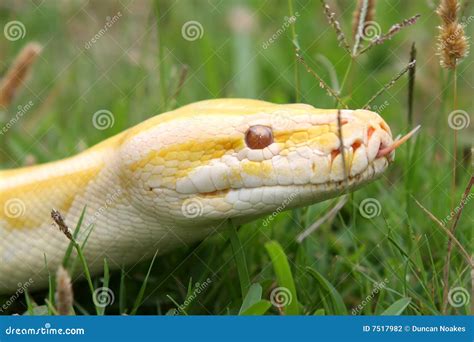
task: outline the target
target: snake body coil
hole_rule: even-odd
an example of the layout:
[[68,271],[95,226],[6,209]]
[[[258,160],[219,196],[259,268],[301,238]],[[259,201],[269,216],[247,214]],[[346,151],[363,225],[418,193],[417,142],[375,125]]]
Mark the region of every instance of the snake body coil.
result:
[[[380,152],[393,144],[389,127],[378,114],[365,110],[341,110],[339,127],[337,110],[318,109],[304,104],[278,104],[246,99],[219,99],[199,102],[156,116],[109,139],[73,157],[50,163],[18,169],[0,171],[0,293],[16,291],[18,283],[33,279],[32,288],[46,286],[48,273],[45,260],[52,273],[59,266],[69,242],[64,235],[51,227],[50,211],[54,208],[62,213],[69,227],[74,228],[85,207],[84,221],[77,240],[81,243],[90,233],[84,252],[92,272],[100,272],[105,257],[113,267],[139,262],[156,252],[164,253],[179,245],[186,245],[224,228],[228,218],[244,223],[272,212],[284,202],[288,204],[286,208],[308,205],[335,196],[347,187],[353,189],[375,178],[385,170],[393,156],[392,152],[381,155]],[[342,149],[339,128],[342,132]]]

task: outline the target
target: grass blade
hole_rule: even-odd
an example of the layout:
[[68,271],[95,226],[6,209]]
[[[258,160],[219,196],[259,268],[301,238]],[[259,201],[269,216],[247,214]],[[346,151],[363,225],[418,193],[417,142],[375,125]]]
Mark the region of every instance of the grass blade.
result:
[[382,315],[400,315],[408,306],[411,302],[411,298],[407,297],[398,300],[389,306],[385,311],[380,314]]
[[119,292],[119,311],[121,314],[125,314],[126,312],[126,293],[125,276],[126,276],[124,268],[122,266],[121,271],[120,285]]
[[233,252],[234,259],[236,263],[237,268],[241,287],[242,298],[244,298],[248,291],[250,286],[250,278],[248,272],[247,264],[244,251],[240,240],[238,234],[237,227],[231,222],[232,226],[230,230],[230,240]]
[[325,277],[311,267],[307,267],[306,269],[311,276],[317,281],[320,287],[325,291],[322,292],[327,292],[331,300],[334,311],[334,314],[339,315],[347,315],[347,309],[345,305],[341,295],[339,293]]
[[[103,287],[105,288],[109,288],[109,281],[110,279],[109,268],[106,257],[105,259],[104,257],[104,268],[103,283]],[[98,315],[104,315],[105,311],[106,305],[105,305],[98,308]]]
[[[70,241],[70,242],[67,249],[63,259],[63,268],[68,269],[70,259],[74,245],[73,241]],[[76,226],[74,230],[73,235],[74,240],[76,240],[80,230],[85,215],[86,207],[87,206],[84,206]]]
[[262,287],[260,284],[256,283],[251,285],[247,294],[244,299],[241,307],[239,311],[239,315],[261,300],[262,296]]
[[135,315],[139,307],[142,303],[147,284],[153,265],[158,254],[158,250],[156,250],[156,251],[151,262],[146,276],[137,296],[132,310],[131,311],[130,315]]
[[263,315],[268,311],[271,306],[270,302],[266,300],[260,300],[247,309],[243,312],[238,314],[241,315]]
[[[48,273],[48,283],[49,287],[48,292],[48,299],[50,303],[54,303],[55,284],[54,283],[50,273],[48,265],[47,260],[46,254],[44,254],[44,261],[45,267]],[[52,315],[54,313],[50,310],[50,306],[47,306],[48,310],[48,315]]]
[[288,305],[285,306],[284,309],[285,314],[292,315],[298,315],[299,311],[297,295],[293,277],[286,255],[281,246],[277,241],[271,241],[267,243],[266,242],[265,247],[271,259],[278,280],[278,284],[283,287],[289,290],[291,294],[291,299]]

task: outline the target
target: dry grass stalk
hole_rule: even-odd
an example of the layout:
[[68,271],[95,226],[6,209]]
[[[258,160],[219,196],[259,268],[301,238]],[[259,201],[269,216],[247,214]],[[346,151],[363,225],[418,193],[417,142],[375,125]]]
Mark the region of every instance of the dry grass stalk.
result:
[[400,32],[402,29],[415,24],[421,15],[417,13],[417,15],[404,20],[400,23],[392,25],[388,32],[377,37],[370,41],[368,45],[360,50],[356,55],[360,55],[370,49],[374,46],[383,44],[384,42],[393,38],[393,36]]
[[356,10],[360,13],[357,15],[358,19],[357,24],[357,30],[354,39],[354,43],[352,53],[352,55],[356,55],[359,48],[361,38],[363,34],[365,28],[366,22],[365,20],[367,16],[367,12],[369,4],[369,0],[361,0],[360,5]]
[[406,27],[415,24],[420,17],[422,15],[418,14],[414,16],[404,20],[400,23],[395,23],[397,24],[392,25],[388,32],[375,39],[373,43],[379,45],[383,43],[387,40],[389,40],[396,34]]
[[364,109],[368,109],[370,108],[370,104],[379,96],[384,92],[393,86],[397,80],[401,78],[405,73],[416,65],[416,60],[411,61],[413,62],[408,63],[408,65],[398,73],[395,77],[391,79],[391,81],[384,85],[377,93],[372,96],[369,100],[363,107]]
[[459,4],[457,0],[441,0],[439,7],[437,8],[436,13],[440,16],[442,23],[439,27],[438,44],[438,54],[440,57],[440,64],[443,68],[450,69],[454,69],[461,59],[467,56],[469,48],[468,40],[465,34],[463,25],[458,22]]
[[[361,14],[363,6],[363,0],[359,0],[356,8],[353,14],[352,30],[354,39],[358,32],[359,24],[361,20]],[[362,34],[363,34],[367,33],[365,31],[367,26],[367,22],[373,21],[375,16],[375,0],[368,0],[365,18],[363,18],[363,23]]]
[[339,200],[335,205],[335,206],[328,211],[324,216],[319,219],[297,236],[297,241],[298,243],[302,243],[308,236],[316,230],[323,224],[328,221],[332,220],[348,201],[348,195],[343,195]]
[[350,47],[341,28],[341,26],[339,22],[336,18],[334,12],[331,12],[331,10],[324,0],[320,0],[323,6],[324,13],[330,25],[334,30],[336,33],[337,39],[339,43],[339,46],[342,46],[350,55]]
[[[450,262],[452,251],[453,242],[456,239],[454,235],[459,220],[467,200],[468,195],[469,195],[474,184],[474,175],[471,175],[470,180],[464,192],[460,203],[457,207],[456,215],[452,225],[448,232],[450,232],[447,245],[447,253],[443,271],[443,277],[445,286],[443,292],[443,305],[442,312],[446,314],[447,305],[448,301],[449,285],[449,278]],[[472,263],[470,267],[474,267]]]
[[60,212],[58,210],[52,209],[51,214],[51,216],[54,221],[58,227],[59,229],[69,240],[74,242],[73,236],[72,235]]
[[320,87],[326,90],[329,95],[333,97],[336,101],[342,105],[347,109],[348,107],[344,102],[339,96],[336,91],[329,86],[313,69],[309,67],[309,66],[299,52],[297,50],[296,56],[298,61],[304,65],[307,71],[308,72],[314,76],[319,82]]
[[179,77],[177,85],[175,91],[172,96],[172,99],[175,100],[179,95],[182,89],[187,78],[187,76],[189,69],[188,65],[182,65],[180,69]]
[[[408,127],[412,127],[413,123],[413,108],[414,92],[414,88],[416,69],[416,64],[411,68],[409,69],[408,74],[409,81],[408,86]],[[410,54],[410,58],[409,63],[413,63],[416,59],[416,51],[415,42],[413,42],[411,47]]]
[[429,216],[432,221],[436,223],[439,228],[443,231],[455,242],[458,247],[461,254],[462,254],[465,259],[467,264],[472,268],[474,267],[474,261],[473,261],[471,256],[470,255],[459,241],[452,233],[451,231],[447,229],[439,219],[426,208],[417,200],[412,195],[412,197],[418,206]]
[[6,109],[11,103],[15,95],[24,81],[32,65],[40,53],[42,49],[41,45],[37,43],[28,43],[16,57],[14,62],[0,82],[0,109]]
[[56,289],[55,298],[57,311],[59,315],[70,315],[73,303],[73,292],[71,283],[71,279],[67,270],[60,266],[57,272],[56,277]]

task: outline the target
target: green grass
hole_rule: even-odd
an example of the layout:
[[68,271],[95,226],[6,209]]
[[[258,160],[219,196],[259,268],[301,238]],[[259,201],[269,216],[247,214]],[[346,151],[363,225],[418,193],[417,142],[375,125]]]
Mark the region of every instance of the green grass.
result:
[[[414,202],[414,197],[440,219],[449,214],[452,201],[459,202],[472,171],[468,155],[472,141],[472,126],[459,131],[458,156],[466,156],[459,164],[454,199],[450,191],[453,130],[447,125],[447,116],[452,110],[452,78],[440,69],[435,53],[438,19],[426,1],[409,2],[380,0],[377,5],[376,20],[385,32],[394,23],[417,13],[423,14],[419,22],[383,45],[375,47],[354,61],[337,45],[335,33],[329,28],[318,1],[292,1],[292,12],[299,13],[294,28],[305,61],[332,86],[331,69],[337,74],[339,84],[344,84],[344,101],[353,109],[361,106],[408,63],[411,44],[414,40],[418,49],[413,122],[423,124],[415,142],[398,149],[395,162],[381,179],[356,192],[333,220],[324,224],[300,244],[296,242],[297,235],[323,215],[334,202],[329,201],[282,213],[265,226],[262,219],[243,226],[236,232],[222,232],[187,249],[183,248],[131,268],[113,272],[104,263],[104,275],[74,283],[76,314],[174,314],[177,306],[187,302],[184,312],[188,314],[350,314],[355,307],[366,302],[357,314],[441,314],[443,298],[443,268],[447,251],[447,237]],[[295,67],[293,32],[289,27],[266,50],[262,46],[282,25],[289,12],[287,1],[241,2],[252,14],[249,27],[237,29],[231,25],[232,3],[224,1],[200,2],[148,1],[101,2],[87,5],[80,1],[59,5],[52,2],[16,4],[13,0],[0,4],[0,21],[21,20],[27,29],[25,39],[13,42],[0,38],[1,74],[27,40],[39,41],[45,48],[29,80],[1,122],[2,127],[19,105],[34,101],[34,107],[0,139],[0,168],[21,167],[31,155],[40,163],[69,156],[162,111],[202,99],[221,97],[252,97],[280,103],[300,101],[324,108],[333,108],[335,103],[301,65]],[[407,132],[407,80],[405,76],[373,103],[396,134]],[[16,300],[6,313],[54,312],[54,291],[44,290]],[[459,64],[457,92],[459,108],[469,111],[472,100],[472,57]],[[455,245],[449,275],[449,288],[462,287],[471,293],[471,270]],[[467,202],[455,234],[467,251],[472,251],[472,202]],[[95,308],[90,291],[106,285],[115,293],[115,301],[105,309]],[[114,127],[101,131],[92,126],[92,114],[101,109],[111,110],[115,119]],[[205,30],[201,39],[187,42],[181,35],[181,25],[190,20],[198,20]],[[105,17],[115,15],[119,10],[124,15],[87,51],[84,46],[104,24]],[[358,205],[366,198],[375,198],[381,205],[380,214],[370,219],[361,216]],[[286,287],[291,294],[292,302],[280,308],[271,303],[271,293],[275,287]],[[352,9],[342,1],[336,1],[343,29],[349,36]],[[189,65],[188,75],[178,95],[174,98],[183,64]],[[469,302],[461,307],[447,306],[448,314],[470,314]],[[333,63],[330,69],[321,63],[320,54]],[[196,295],[196,290],[210,278],[210,285]],[[85,264],[77,261],[76,270],[84,272]],[[375,294],[376,284],[385,283]]]

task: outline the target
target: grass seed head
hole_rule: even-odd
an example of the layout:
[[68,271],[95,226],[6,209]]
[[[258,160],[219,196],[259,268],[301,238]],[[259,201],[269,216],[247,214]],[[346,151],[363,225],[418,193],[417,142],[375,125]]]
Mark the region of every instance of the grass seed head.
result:
[[457,0],[441,0],[440,4],[436,12],[440,17],[443,23],[439,27],[438,43],[437,47],[440,58],[440,64],[443,68],[450,69],[454,69],[458,63],[462,58],[466,57],[469,51],[469,46],[467,38],[465,35],[463,24],[458,23],[457,17],[458,19],[459,4]]
[[73,294],[71,282],[71,279],[67,270],[60,266],[57,272],[56,277],[56,289],[55,298],[57,310],[60,315],[68,315],[71,313],[71,309],[73,304]]

